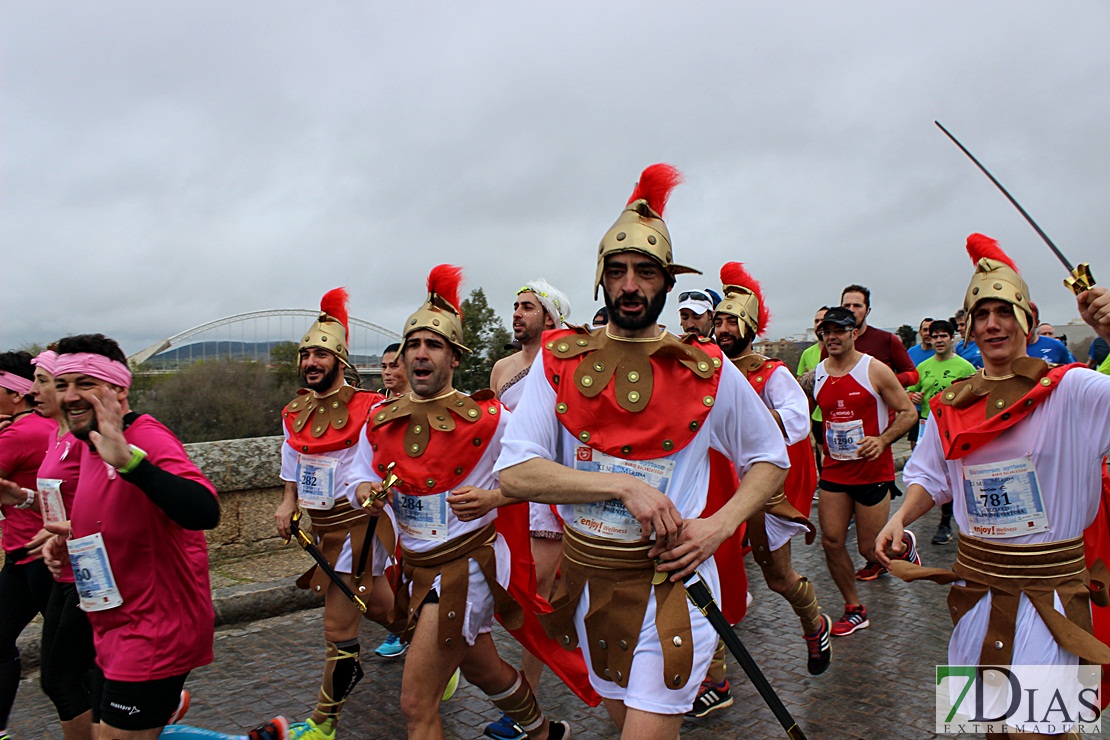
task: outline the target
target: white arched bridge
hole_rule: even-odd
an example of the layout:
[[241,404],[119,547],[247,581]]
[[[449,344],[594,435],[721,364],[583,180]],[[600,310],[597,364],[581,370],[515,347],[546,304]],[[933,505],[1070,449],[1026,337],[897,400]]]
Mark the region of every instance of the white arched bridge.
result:
[[[270,362],[272,349],[279,344],[298,343],[319,315],[319,310],[299,309],[271,309],[234,315],[193,327],[152,345],[128,358],[132,367],[150,371],[173,371],[199,361],[222,359],[237,359]],[[348,340],[352,364],[362,373],[377,369],[385,346],[401,340],[400,333],[352,316],[348,322],[351,335]]]

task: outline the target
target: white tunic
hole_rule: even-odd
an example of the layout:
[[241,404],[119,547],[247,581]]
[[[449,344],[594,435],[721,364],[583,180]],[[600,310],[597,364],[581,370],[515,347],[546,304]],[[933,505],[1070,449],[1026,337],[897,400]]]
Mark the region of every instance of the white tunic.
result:
[[[709,484],[709,449],[716,449],[734,463],[740,477],[755,463],[767,462],[784,469],[790,467],[783,436],[773,418],[743,375],[728,361],[722,367],[717,397],[703,425],[683,449],[656,460],[674,462],[669,495],[683,518],[698,518],[705,508]],[[626,690],[589,672],[591,683],[602,697],[620,700],[630,707],[663,714],[675,714],[687,711],[692,705],[718,637],[703,615],[690,604],[695,656],[691,680],[679,691],[663,683],[660,647],[654,626],[655,600],[650,598]],[[523,393],[508,428],[496,466],[499,471],[534,458],[551,460],[572,468],[578,440],[559,423],[555,413],[556,395],[544,372],[542,352],[537,357],[524,384]],[[712,556],[699,569],[702,578],[714,593],[720,592],[716,565]],[[589,663],[583,620],[590,601],[588,588],[578,606],[576,621],[582,645]],[[560,515],[567,521],[573,520],[573,506],[559,505]],[[682,389],[655,387],[655,393],[675,393]]]
[[[1110,377],[1083,368],[1066,372],[1057,388],[1025,419],[961,460],[945,460],[934,414],[929,416],[922,436],[904,471],[904,483],[922,485],[937,505],[953,501],[953,513],[962,534],[969,530],[968,508],[962,466],[1030,458],[1036,470],[1049,527],[1047,531],[1001,539],[977,536],[1010,544],[1031,544],[1066,540],[1081,536],[1094,517],[1101,497],[1101,461],[1110,451]],[[1020,596],[1012,661],[1016,665],[1077,665],[1077,657],[1059,647],[1025,595]],[[977,665],[979,656],[989,619],[991,597],[989,593],[955,626],[950,643],[948,660],[950,665]],[[1059,597],[1055,607],[1063,614]]]
[[[477,635],[491,631],[494,620],[494,606],[492,594],[476,561],[469,560],[469,588],[462,632],[469,645],[473,645]],[[463,522],[444,501],[448,491],[440,491],[419,498],[440,500],[445,508],[447,528],[444,540],[429,540],[410,535],[398,525],[398,540],[402,547],[412,552],[422,553],[439,547],[446,541],[452,540],[481,529],[496,519],[498,509],[493,509],[480,519]],[[497,488],[498,484],[494,463],[501,451],[501,440],[509,421],[510,413],[503,408],[499,416],[497,429],[486,450],[473,469],[452,491],[468,486],[488,490]],[[373,451],[365,433],[360,436],[351,475],[354,487],[363,482],[381,483],[382,479],[375,470],[373,463]],[[509,547],[499,533],[494,544],[497,567],[497,581],[503,587],[508,587],[511,564]],[[433,588],[439,590],[439,577],[434,580]],[[391,517],[397,518],[396,511],[391,511]]]
[[[785,442],[788,446],[807,439],[810,433],[810,417],[808,401],[800,385],[786,367],[777,366],[767,380],[759,394],[767,408],[778,412],[786,433]],[[772,552],[778,550],[794,536],[807,534],[808,529],[803,525],[774,516],[770,516],[765,519],[769,547]]]
[[[356,447],[345,447],[332,451],[317,453],[319,456],[332,458],[337,461],[333,479],[334,490],[337,501],[340,496],[346,497],[353,507],[358,508],[359,504],[355,495],[358,481],[354,477]],[[289,430],[283,425],[284,441],[281,448],[281,466],[280,477],[283,481],[297,483],[298,460],[301,454],[289,444]],[[393,554],[387,552],[375,538],[370,573],[375,576],[383,574]],[[339,573],[351,574],[352,570],[352,552],[350,540],[348,536],[333,567]],[[315,509],[308,509],[310,517]],[[364,437],[360,432],[360,439]]]

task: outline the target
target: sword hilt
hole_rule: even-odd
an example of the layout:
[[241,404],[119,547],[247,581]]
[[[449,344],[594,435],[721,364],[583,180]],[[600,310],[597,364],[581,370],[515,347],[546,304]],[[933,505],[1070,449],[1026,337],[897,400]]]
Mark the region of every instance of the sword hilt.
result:
[[365,509],[369,509],[375,502],[385,499],[392,488],[393,488],[402,482],[400,478],[393,472],[397,462],[390,462],[386,469],[386,474],[383,479],[381,490],[372,494],[361,506]]
[[1065,286],[1076,295],[1080,294],[1094,286],[1096,282],[1090,270],[1089,263],[1084,263],[1079,264],[1074,268],[1069,276],[1063,281]]
[[299,523],[304,513],[298,508],[296,512],[292,515],[290,528],[294,538],[301,547],[304,548],[312,544],[311,538],[299,527]]

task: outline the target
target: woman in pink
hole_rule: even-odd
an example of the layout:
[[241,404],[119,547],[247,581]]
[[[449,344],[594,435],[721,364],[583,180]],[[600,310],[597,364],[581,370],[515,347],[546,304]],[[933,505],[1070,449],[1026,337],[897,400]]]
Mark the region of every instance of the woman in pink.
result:
[[22,667],[15,640],[36,614],[44,612],[54,583],[38,553],[43,541],[42,519],[35,507],[35,496],[30,493],[36,486],[36,476],[52,431],[51,422],[32,411],[30,394],[33,374],[30,355],[25,352],[0,352],[0,418],[5,424],[0,432],[0,515],[3,532],[0,542],[5,554],[4,563],[0,571],[0,738],[6,737],[7,722],[18,689]]

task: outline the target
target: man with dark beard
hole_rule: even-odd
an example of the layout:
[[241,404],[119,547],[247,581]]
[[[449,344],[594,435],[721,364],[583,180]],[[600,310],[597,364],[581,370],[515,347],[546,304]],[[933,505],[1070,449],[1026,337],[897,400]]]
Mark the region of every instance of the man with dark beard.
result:
[[[594,291],[603,286],[611,323],[604,329],[575,328],[548,333],[510,423],[497,466],[505,495],[557,505],[565,523],[562,574],[545,626],[567,650],[581,646],[591,667],[590,679],[624,738],[675,738],[698,692],[719,637],[706,618],[683,594],[681,581],[696,572],[712,591],[719,592],[714,551],[781,486],[789,463],[781,432],[748,383],[712,343],[689,334],[684,342],[656,323],[677,274],[697,271],[676,264],[662,213],[671,190],[682,178],[672,166],[660,164],[647,167],[620,217],[600,241]],[[742,476],[738,489],[714,515],[700,518],[707,505],[711,449],[719,450]]]
[[808,672],[815,675],[826,671],[831,659],[831,619],[820,613],[814,585],[792,568],[790,538],[804,533],[808,545],[814,541],[815,529],[808,518],[817,481],[816,468],[809,447],[809,405],[803,390],[784,363],[760,355],[752,349],[752,341],[765,331],[770,316],[759,283],[737,262],[730,262],[720,270],[724,297],[718,305],[714,318],[716,341],[724,353],[745,376],[772,414],[787,444],[791,465],[784,486],[748,523],[748,535],[754,558],[761,568],[768,587],[785,598],[801,621],[808,652]]
[[[287,540],[291,535],[291,519],[300,507],[308,510],[312,518],[312,536],[323,555],[353,591],[363,596],[368,606],[367,617],[383,623],[392,604],[392,591],[383,575],[391,552],[375,538],[371,548],[365,546],[370,518],[356,505],[350,477],[357,441],[367,421],[370,408],[384,397],[378,394],[357,389],[344,383],[343,368],[349,364],[346,291],[340,287],[323,295],[320,315],[299,344],[299,372],[306,386],[284,410],[281,477],[285,482],[283,499],[274,517],[279,534]],[[343,704],[363,674],[359,658],[360,611],[321,569],[314,567],[298,580],[298,586],[325,593],[324,622],[326,657],[323,678],[316,707],[309,719],[291,726],[291,737],[306,740],[332,740]],[[372,563],[366,562],[372,549]]]

